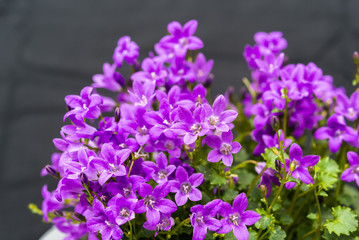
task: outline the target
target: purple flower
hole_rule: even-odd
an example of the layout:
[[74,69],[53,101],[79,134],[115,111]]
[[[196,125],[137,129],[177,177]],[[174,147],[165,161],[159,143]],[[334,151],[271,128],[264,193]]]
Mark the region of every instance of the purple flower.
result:
[[[303,153],[301,148],[298,144],[294,143],[293,143],[290,148],[289,153],[289,159],[285,159],[285,160],[287,167],[287,172],[291,172],[291,177],[292,177],[298,180],[300,179],[303,183],[307,184],[311,184],[313,183],[313,179],[311,175],[309,173],[308,168],[317,164],[320,158],[319,156],[315,155],[308,155],[304,157],[303,158]],[[296,185],[291,182],[287,183],[286,182],[286,187],[289,189],[295,186]]]
[[358,154],[352,151],[349,151],[347,154],[348,161],[350,165],[350,167],[343,172],[341,176],[341,180],[348,182],[351,182],[355,180],[357,185],[359,186],[359,158]]
[[155,238],[158,234],[158,232],[167,231],[169,231],[171,228],[175,223],[174,219],[169,215],[171,214],[162,214],[161,212],[160,218],[160,222],[155,225],[150,225],[148,221],[146,221],[143,225],[144,228],[148,230],[155,231],[156,231],[155,236],[154,234]]
[[117,225],[116,220],[117,215],[115,215],[111,208],[105,208],[101,202],[97,199],[94,199],[93,204],[93,208],[94,216],[91,218],[87,220],[87,227],[89,231],[95,233],[100,232],[101,235],[103,240],[117,239],[121,239],[123,237],[123,233],[120,227]]
[[278,77],[280,72],[280,69],[283,63],[284,58],[284,54],[282,53],[277,56],[273,55],[274,54],[266,55],[264,58],[264,60],[258,59],[255,60],[256,63],[260,71],[264,73],[269,77],[274,79]]
[[93,81],[95,82],[91,85],[95,88],[105,88],[111,91],[120,91],[125,82],[125,81],[121,74],[117,72],[116,71],[116,66],[115,64],[111,65],[108,63],[104,63],[103,68],[103,74],[97,74],[93,76]]
[[221,216],[224,217],[221,221],[223,227],[216,232],[222,234],[229,233],[233,228],[233,232],[236,238],[240,240],[248,240],[249,234],[246,225],[251,225],[257,222],[261,218],[258,213],[250,210],[246,211],[245,210],[247,207],[248,201],[245,193],[240,193],[235,199],[233,203],[233,208],[229,203],[225,202],[222,203],[222,208],[220,212]]
[[132,102],[133,102],[135,106],[141,106],[146,108],[151,106],[152,101],[155,95],[154,94],[155,86],[156,86],[154,81],[149,81],[142,83],[138,81],[133,81],[133,86],[132,91],[128,90],[132,98]]
[[347,142],[355,141],[356,137],[356,133],[354,129],[350,127],[346,126],[345,120],[343,116],[336,114],[334,114],[328,118],[327,127],[322,127],[317,130],[314,134],[314,138],[321,140],[324,139],[329,139],[329,148],[331,152],[335,153],[339,150],[343,140]]
[[149,173],[149,176],[153,178],[157,183],[161,183],[169,181],[168,180],[168,176],[177,168],[173,165],[168,165],[168,162],[166,157],[164,153],[161,152],[157,157],[156,161],[156,165],[154,162],[150,161],[144,161],[142,164],[145,169],[146,172],[146,168]]
[[231,155],[237,153],[241,150],[241,145],[237,142],[232,142],[233,140],[233,136],[231,131],[227,131],[229,132],[223,132],[221,136],[221,138],[215,135],[206,136],[205,141],[209,147],[213,148],[214,149],[210,151],[208,155],[208,161],[211,162],[217,162],[221,160],[222,160],[223,164],[229,167],[232,165],[233,159],[233,155]]
[[124,60],[130,65],[136,64],[135,63],[135,62],[139,55],[139,49],[138,45],[134,42],[133,42],[129,36],[122,36],[118,41],[118,45],[115,49],[113,56],[113,59],[115,63],[116,63],[118,67],[121,67]]
[[168,199],[164,199],[168,194],[170,190],[170,186],[168,182],[161,184],[157,185],[153,191],[152,188],[149,184],[144,183],[140,185],[138,194],[144,199],[138,200],[135,211],[137,213],[141,213],[146,212],[147,222],[151,225],[156,225],[160,222],[161,218],[160,217],[160,213],[167,214],[174,212],[178,209],[175,203]]
[[205,109],[202,107],[198,107],[194,110],[193,114],[186,108],[179,106],[178,111],[178,115],[182,118],[180,118],[182,122],[174,124],[172,129],[176,133],[180,135],[184,135],[183,140],[184,143],[188,145],[194,143],[198,137],[199,136],[204,136],[209,130],[208,124],[204,122],[206,114]]
[[105,143],[102,147],[101,152],[101,158],[95,158],[92,160],[92,164],[97,166],[97,170],[99,171],[100,175],[98,181],[102,186],[108,179],[109,179],[114,176],[124,176],[126,173],[126,169],[124,165],[121,164],[130,156],[131,150],[127,149],[124,149],[119,151],[115,151],[115,149],[109,143]]
[[42,206],[43,217],[44,221],[48,222],[48,212],[53,211],[51,210],[56,210],[60,209],[64,207],[62,203],[56,199],[52,193],[48,191],[47,186],[48,185],[44,185],[42,189],[42,195],[43,199]]
[[337,104],[335,109],[336,113],[342,114],[343,115],[348,119],[351,121],[355,121],[358,117],[359,111],[359,91],[355,91],[351,96],[349,100],[345,94],[338,94],[337,99]]
[[191,201],[198,201],[202,199],[202,195],[201,191],[196,188],[197,187],[202,184],[202,183],[204,179],[204,175],[201,173],[195,173],[188,177],[188,174],[186,170],[181,166],[179,166],[176,171],[176,180],[171,180],[170,182],[171,186],[171,190],[169,191],[176,193],[175,196],[176,203],[179,207],[183,205],[188,201],[188,197]]
[[[267,168],[262,174],[261,176],[261,180],[258,186],[259,188],[261,185],[265,185],[267,190],[266,197],[268,198],[270,195],[272,187],[272,183],[273,183],[278,186],[280,186],[280,183],[278,178],[276,175],[278,172],[275,170],[271,168]],[[255,168],[256,172],[259,174],[263,169],[266,165],[267,164],[263,162],[259,162]]]
[[270,33],[260,32],[256,33],[254,37],[255,41],[259,46],[260,51],[263,55],[276,54],[277,54],[283,50],[287,47],[287,41],[282,37],[282,33],[280,32],[275,31]]
[[127,178],[127,176],[121,176],[116,178],[116,182],[108,182],[106,190],[114,195],[121,194],[123,197],[137,199],[136,192],[139,188],[140,184],[144,183],[144,179],[140,176],[130,174],[132,175]]
[[116,196],[110,199],[107,205],[108,205],[108,209],[112,210],[113,214],[115,217],[115,221],[118,225],[122,225],[129,221],[130,221],[135,218],[134,208],[136,207],[137,199],[131,198],[126,198],[119,194],[116,195]]
[[197,56],[195,61],[193,62],[195,63],[189,63],[195,76],[195,79],[200,83],[204,83],[206,82],[211,71],[213,66],[214,61],[212,60],[208,60],[208,62],[207,62],[205,57],[204,54],[200,53]]
[[229,127],[228,125],[235,120],[238,114],[236,111],[232,110],[225,110],[226,108],[226,100],[224,96],[223,95],[219,95],[215,100],[213,104],[213,108],[206,104],[203,106],[205,106],[208,117],[207,116],[210,130],[211,129],[215,129],[221,132],[228,132],[230,128]]
[[65,97],[65,101],[68,106],[70,110],[64,116],[64,122],[67,117],[73,117],[77,120],[81,122],[85,118],[92,119],[96,119],[100,116],[101,112],[99,106],[101,103],[102,105],[102,99],[100,95],[96,94],[91,94],[94,88],[90,87],[86,87],[81,90],[80,96],[74,95],[69,95]]
[[[267,148],[276,147],[278,150],[279,148],[278,135],[276,132],[273,137],[270,135],[266,135],[265,133],[262,137],[263,141]],[[280,141],[283,141],[283,150],[287,148],[292,142],[292,140],[288,138],[289,139],[285,139],[284,132],[280,129],[281,134],[280,135]]]
[[250,68],[254,69],[258,68],[258,65],[256,64],[256,60],[261,58],[261,53],[260,55],[259,47],[255,45],[256,46],[251,47],[250,45],[246,45],[245,48],[243,55],[247,62]]
[[193,240],[201,240],[205,239],[207,233],[207,229],[211,231],[217,231],[222,226],[221,221],[216,218],[218,213],[220,210],[222,206],[223,202],[219,199],[216,199],[207,203],[205,206],[201,205],[196,205],[191,208],[191,210],[192,214],[190,218],[192,226],[193,226]]
[[167,76],[167,72],[165,68],[163,66],[163,62],[155,58],[147,58],[143,60],[142,65],[142,70],[144,71],[139,71],[133,74],[131,77],[134,81],[146,82],[147,81],[154,81],[156,82],[156,86],[160,86],[164,85],[165,81],[165,79]]
[[203,42],[197,37],[193,36],[197,28],[198,22],[195,20],[191,20],[182,27],[180,23],[175,21],[168,24],[167,29],[171,35],[163,37],[160,41],[160,44],[173,49],[177,56],[185,56],[187,49],[192,50],[197,50],[203,47]]

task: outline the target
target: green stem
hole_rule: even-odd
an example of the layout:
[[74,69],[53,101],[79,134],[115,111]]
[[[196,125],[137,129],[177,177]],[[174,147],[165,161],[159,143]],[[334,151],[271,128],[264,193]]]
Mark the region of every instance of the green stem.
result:
[[230,170],[233,171],[239,168],[241,168],[245,167],[248,163],[253,163],[251,164],[257,165],[258,163],[257,161],[253,160],[247,160],[237,165]]
[[132,225],[130,221],[128,221],[130,229],[130,239],[133,240],[133,234]]
[[294,196],[290,207],[288,211],[289,214],[291,214],[293,210],[297,199],[299,194],[302,183],[300,183],[297,187],[296,192],[295,190],[295,194]]
[[129,177],[134,163],[134,160],[132,158],[131,163],[127,177],[128,179]]
[[268,166],[264,167],[260,173],[261,174],[258,174],[254,180],[252,182],[250,187],[247,192],[247,195],[248,197],[251,192],[253,188],[258,180],[262,175],[263,173],[268,167],[266,167]]
[[321,228],[322,220],[321,210],[319,201],[318,194],[315,186],[314,188],[314,193],[315,197],[318,210],[318,216],[319,214],[318,223],[318,227],[316,231],[317,231],[317,233],[318,235]]
[[[343,144],[343,145],[341,149],[340,148],[340,153],[338,154],[339,160],[338,158],[339,164],[339,168],[342,173],[345,167],[346,159],[346,152],[348,145],[344,143]],[[335,200],[337,201],[339,196],[342,192],[343,188],[343,183],[340,178],[338,181],[336,191]]]
[[262,240],[270,231],[272,229],[268,228],[268,229],[261,237],[260,235],[260,239],[259,237],[258,240]]
[[277,192],[268,209],[267,210],[267,214],[269,214],[273,206],[277,200],[283,188],[286,181],[286,175],[287,173],[285,160],[284,156],[283,147],[282,143],[280,139],[280,134],[278,130],[278,139],[281,155],[281,160],[283,164],[283,170],[284,170],[281,183],[279,188]]
[[302,236],[299,240],[305,239],[307,237],[311,235],[317,231],[317,229],[318,228],[314,229],[311,231]]
[[283,126],[284,138],[287,136],[287,132],[288,118],[288,100],[286,97],[286,102],[284,114]]

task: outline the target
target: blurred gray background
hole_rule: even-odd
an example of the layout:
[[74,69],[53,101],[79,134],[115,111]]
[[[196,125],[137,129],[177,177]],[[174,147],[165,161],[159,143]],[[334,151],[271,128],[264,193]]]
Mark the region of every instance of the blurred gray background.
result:
[[245,1],[183,0],[173,1],[167,0],[145,1],[133,0],[129,1],[113,0],[100,1],[90,0],[63,0],[59,1],[39,0],[0,0],[0,173],[0,239],[38,239],[51,225],[41,223],[41,218],[30,213],[27,208],[29,201],[41,205],[41,186],[47,182],[53,189],[55,181],[51,177],[41,178],[40,171],[43,166],[49,163],[51,154],[55,149],[52,143],[52,139],[59,136],[59,129],[63,125],[62,117],[66,110],[63,98],[68,94],[78,94],[83,87],[92,83],[92,74],[101,73],[103,62],[112,62],[112,54],[118,38],[124,35],[129,35],[141,46],[141,58],[144,58],[154,45],[166,32],[167,23],[174,20],[183,23],[191,19],[197,19],[199,23],[197,34],[205,43],[203,51],[207,57],[215,60],[214,68],[215,80],[212,86],[212,94],[223,93],[228,86],[234,86],[238,92],[242,77],[250,76],[242,55],[245,44],[253,44],[253,34],[259,31],[282,31],[288,42],[287,54],[291,63],[314,61],[325,73],[334,76],[336,86],[344,86],[350,94],[353,90],[351,84],[355,71],[352,61],[352,52],[359,49],[359,23],[358,19],[359,1],[353,0],[337,0]]

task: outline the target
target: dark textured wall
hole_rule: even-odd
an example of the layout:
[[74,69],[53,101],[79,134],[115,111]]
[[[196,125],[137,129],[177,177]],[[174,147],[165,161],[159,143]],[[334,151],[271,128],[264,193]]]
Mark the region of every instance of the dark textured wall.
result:
[[228,86],[233,85],[238,89],[244,76],[249,76],[242,54],[245,43],[253,44],[253,34],[258,31],[282,31],[289,42],[287,52],[290,61],[307,63],[313,61],[323,69],[324,73],[333,75],[337,86],[345,86],[348,92],[352,92],[351,81],[355,72],[351,57],[353,51],[359,49],[359,23],[358,19],[359,1],[353,0],[337,0],[247,1],[182,0],[178,1],[160,0],[153,1],[89,0],[63,0],[59,1],[39,0],[0,0],[0,176],[0,239],[38,239],[49,226],[41,223],[40,217],[31,214],[27,209],[27,205],[30,201],[41,205],[41,187],[44,183],[55,184],[51,178],[42,179],[39,175],[40,169],[49,162],[51,154],[54,150],[52,139],[58,136],[65,110],[64,97],[68,94],[78,94],[82,87],[91,84],[91,75],[101,72],[103,62],[111,60],[113,50],[119,37],[123,35],[129,35],[141,46],[141,56],[144,57],[153,46],[166,32],[166,24],[174,19],[183,23],[191,19],[197,19],[199,23],[197,35],[202,38],[205,44],[203,51],[207,57],[215,60],[214,70],[215,78],[212,89],[215,94],[223,92]]

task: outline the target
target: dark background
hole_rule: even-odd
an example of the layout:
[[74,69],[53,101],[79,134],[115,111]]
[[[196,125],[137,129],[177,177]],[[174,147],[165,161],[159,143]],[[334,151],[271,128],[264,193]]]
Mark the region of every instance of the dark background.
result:
[[214,94],[223,93],[230,84],[238,90],[243,76],[250,77],[241,53],[246,43],[253,44],[253,35],[258,31],[282,31],[289,44],[286,51],[290,61],[307,63],[313,61],[327,74],[333,75],[337,86],[344,85],[349,93],[353,91],[351,84],[355,71],[352,61],[352,52],[359,49],[359,23],[358,18],[359,0],[339,0],[245,1],[204,1],[182,0],[178,1],[162,0],[153,1],[89,0],[0,0],[0,177],[0,239],[38,239],[51,225],[41,223],[41,217],[31,214],[27,209],[27,204],[31,201],[41,206],[41,186],[46,183],[56,183],[52,178],[40,178],[40,169],[50,161],[51,153],[55,150],[51,140],[58,136],[65,110],[64,97],[68,94],[78,94],[83,87],[91,84],[93,74],[102,72],[102,64],[106,61],[112,61],[112,53],[119,37],[128,34],[141,46],[141,58],[144,58],[154,45],[166,32],[167,23],[176,19],[182,23],[196,18],[199,22],[197,34],[205,43],[203,51],[207,57],[215,60],[214,70],[215,80],[212,88]]

